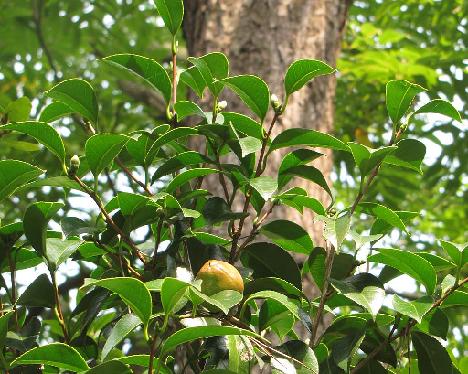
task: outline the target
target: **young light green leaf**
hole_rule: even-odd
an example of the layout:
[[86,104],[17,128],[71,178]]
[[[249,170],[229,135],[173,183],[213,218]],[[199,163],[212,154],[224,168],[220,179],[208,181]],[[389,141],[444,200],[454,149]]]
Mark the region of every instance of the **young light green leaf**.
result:
[[73,253],[77,251],[82,241],[78,240],[62,240],[58,238],[48,238],[46,241],[46,255],[48,263],[53,269],[57,269],[59,265],[66,261]]
[[412,114],[414,115],[424,113],[434,113],[441,114],[461,123],[462,123],[462,119],[460,114],[454,107],[450,102],[443,100],[439,99],[435,99],[427,103]]
[[350,227],[351,217],[349,214],[345,214],[336,218],[332,218],[324,216],[317,215],[316,218],[319,221],[323,221],[324,223],[323,235],[325,239],[330,241],[335,247],[338,253],[341,248],[341,246],[347,235]]
[[26,210],[23,220],[25,235],[29,242],[39,255],[46,257],[47,255],[47,247],[46,243],[48,222],[55,213],[65,205],[63,203],[51,202],[38,202],[29,206]]
[[[212,52],[197,58],[189,56],[188,61],[195,65],[196,68],[213,95],[217,97],[223,88],[223,84],[219,81],[229,76],[229,62],[226,56],[220,52]],[[196,76],[192,74],[194,79]],[[196,86],[199,86],[198,82]]]
[[241,149],[241,153],[242,157],[245,157],[260,150],[262,146],[262,142],[258,139],[254,137],[248,136],[244,137],[239,139],[239,145]]
[[66,163],[65,162],[65,150],[63,142],[59,134],[53,127],[48,124],[44,122],[35,122],[32,121],[28,122],[19,122],[0,126],[0,130],[11,130],[25,134],[34,137],[37,141],[45,146],[53,153],[58,157],[62,164]]
[[420,93],[427,90],[420,86],[404,80],[392,80],[387,83],[386,90],[386,102],[388,113],[393,123],[396,125],[408,110],[412,103],[415,96]]
[[181,301],[184,297],[190,284],[174,278],[167,277],[164,280],[161,287],[161,300],[166,316],[178,311],[177,310]]
[[[154,88],[162,93],[167,105],[170,102],[171,98],[171,88],[172,86],[171,81],[167,72],[159,63],[152,59],[137,55],[131,54],[118,54],[106,57],[103,60],[118,68],[128,71],[142,78]],[[177,3],[179,0],[168,1],[172,3]]]
[[429,252],[421,252],[419,251],[414,253],[418,254],[417,255],[425,259],[429,262],[430,262],[436,271],[437,272],[445,271],[453,269],[456,265],[454,263],[434,254]]
[[11,368],[20,365],[47,365],[70,371],[79,372],[90,369],[86,362],[77,350],[63,343],[50,343],[44,346],[34,348],[26,352],[11,363]]
[[194,169],[189,169],[178,175],[167,185],[166,190],[167,193],[172,193],[179,187],[183,185],[193,179],[196,178],[216,173],[218,173],[218,169],[208,168],[192,168]]
[[410,317],[414,319],[419,323],[420,323],[425,314],[431,309],[433,302],[432,298],[428,296],[412,301],[406,301],[401,298],[395,294],[392,301],[393,308],[399,313]]
[[256,190],[264,200],[270,199],[278,188],[276,180],[269,176],[261,176],[251,179],[249,182],[252,188]]
[[47,105],[41,113],[39,117],[39,121],[49,123],[47,122],[52,122],[60,118],[69,114],[73,113],[73,111],[67,104],[60,102],[52,102],[51,104]]
[[405,225],[398,215],[393,211],[391,209],[377,203],[363,202],[358,205],[358,211],[371,215],[375,217],[383,220],[394,227],[396,227],[403,231],[407,232]]
[[368,262],[376,262],[390,266],[402,272],[407,274],[425,286],[428,294],[433,294],[435,287],[437,278],[435,270],[429,262],[413,253],[394,249],[375,249],[379,252],[368,257]]
[[147,325],[151,316],[152,310],[152,302],[151,295],[144,283],[137,279],[128,277],[120,277],[118,278],[108,278],[96,281],[92,281],[86,285],[92,285],[102,287],[107,289],[114,293],[118,294],[122,299],[135,313],[145,325]]
[[398,147],[393,153],[384,158],[384,163],[407,168],[414,170],[421,174],[421,165],[426,153],[426,149],[425,145],[421,142],[417,140],[413,139],[404,139],[399,141],[397,145]]
[[265,225],[261,228],[260,233],[266,236],[274,243],[286,250],[299,253],[310,254],[313,248],[313,243],[309,235],[302,227],[291,221],[285,220],[274,220]]
[[189,289],[189,296],[193,304],[197,305],[205,302],[220,309],[223,313],[227,315],[232,307],[236,305],[241,301],[243,297],[241,293],[236,291],[230,290],[226,290],[209,296],[198,291],[195,287],[191,286]]
[[322,75],[331,74],[336,70],[325,63],[319,60],[307,59],[301,59],[293,62],[289,67],[286,73],[284,81],[285,91],[287,96],[300,89],[308,82],[318,76]]
[[195,65],[181,72],[178,80],[194,90],[197,95],[201,98],[203,97],[203,93],[207,85],[203,77]]
[[17,188],[44,173],[44,171],[36,167],[25,162],[14,160],[0,160],[0,200],[1,200],[11,195]]
[[139,325],[143,323],[142,322],[139,317],[133,314],[126,314],[118,321],[112,329],[111,332],[104,345],[101,352],[101,360],[104,360],[113,348],[118,344]]
[[263,138],[263,129],[261,125],[256,121],[245,115],[239,113],[231,112],[223,112],[222,114],[224,118],[224,123],[231,123],[235,130],[248,136],[251,136],[260,140],[264,139]]
[[258,77],[253,75],[240,75],[228,78],[222,80],[222,83],[228,86],[232,90],[239,95],[241,99],[253,112],[259,116],[262,123],[264,120],[270,104],[270,96],[268,87],[264,81]]
[[447,241],[441,240],[440,241],[441,246],[454,262],[458,266],[460,267],[465,264],[468,260],[468,243],[458,244]]
[[174,37],[181,26],[184,14],[184,7],[183,0],[155,0],[155,4],[159,14],[162,18],[166,27],[167,27]]
[[179,101],[174,104],[174,107],[177,114],[177,119],[178,121],[182,121],[184,119],[189,116],[196,115],[205,118],[205,114],[203,111],[197,104],[190,101]]
[[126,136],[118,134],[97,134],[90,137],[85,144],[85,153],[90,169],[94,176],[98,176],[104,168],[108,166],[121,151],[130,138]]
[[32,106],[30,101],[28,97],[24,96],[7,104],[5,110],[5,114],[8,122],[19,122],[28,121]]
[[398,147],[394,146],[383,147],[376,149],[369,148],[364,145],[356,143],[349,142],[348,145],[350,148],[356,163],[360,171],[362,176],[369,175],[370,171],[384,160],[386,156],[394,152]]
[[88,82],[81,79],[69,79],[59,83],[46,92],[47,95],[53,99],[68,105],[73,111],[78,113],[87,119],[96,124],[98,120],[98,113],[99,111],[97,99],[94,91],[92,87]]
[[307,146],[328,148],[332,149],[345,151],[349,152],[350,150],[347,145],[333,136],[313,130],[302,128],[291,128],[293,129],[288,129],[282,132],[273,140],[269,150],[269,153],[277,149],[293,146],[303,145]]
[[240,335],[259,338],[257,334],[249,330],[239,328],[230,326],[198,326],[196,327],[189,327],[179,330],[166,339],[166,340],[163,344],[161,351],[163,356],[177,347],[188,342],[198,339],[203,338],[217,336]]
[[437,339],[421,332],[412,330],[411,335],[412,341],[416,350],[418,358],[418,367],[420,373],[429,374],[447,374],[455,372],[450,356],[446,350]]

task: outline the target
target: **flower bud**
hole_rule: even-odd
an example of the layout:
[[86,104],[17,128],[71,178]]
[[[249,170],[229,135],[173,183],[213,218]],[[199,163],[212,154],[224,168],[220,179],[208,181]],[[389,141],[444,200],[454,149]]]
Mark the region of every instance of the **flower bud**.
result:
[[273,94],[272,94],[270,98],[270,103],[275,112],[277,112],[281,110],[281,106],[282,104],[277,95]]
[[70,160],[70,164],[68,172],[70,176],[72,176],[76,175],[76,173],[80,166],[80,160],[78,156],[77,155],[73,155]]
[[227,105],[227,101],[219,101],[217,107],[219,111],[221,111],[225,109],[226,109]]

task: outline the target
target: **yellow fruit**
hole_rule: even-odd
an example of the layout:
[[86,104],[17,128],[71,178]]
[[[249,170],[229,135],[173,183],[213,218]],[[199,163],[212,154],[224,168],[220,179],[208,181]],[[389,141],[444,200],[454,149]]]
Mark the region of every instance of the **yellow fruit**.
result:
[[208,295],[212,295],[225,290],[234,290],[242,293],[244,289],[244,286],[242,278],[238,270],[234,266],[227,262],[216,260],[209,260],[202,266],[197,275],[197,279],[202,280],[201,289],[202,292]]

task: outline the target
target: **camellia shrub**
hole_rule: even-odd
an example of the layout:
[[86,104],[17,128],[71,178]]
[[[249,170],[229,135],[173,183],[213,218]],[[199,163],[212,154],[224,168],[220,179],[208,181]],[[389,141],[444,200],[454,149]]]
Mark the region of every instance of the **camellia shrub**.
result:
[[[306,59],[293,62],[285,73],[282,100],[271,94],[265,81],[253,75],[230,76],[228,58],[217,52],[186,60],[189,67],[178,74],[176,36],[183,18],[183,1],[156,0],[158,11],[173,36],[172,65],[168,70],[152,59],[132,54],[120,54],[102,58],[102,62],[131,73],[162,94],[167,106],[165,123],[131,133],[103,133],[98,130],[99,103],[90,83],[81,79],[63,80],[45,93],[52,100],[35,122],[21,117],[20,102],[13,102],[3,114],[0,131],[34,138],[55,156],[63,172],[51,174],[39,166],[13,159],[0,160],[0,200],[26,191],[30,197],[46,186],[61,190],[68,210],[94,205],[99,215],[88,219],[60,215],[64,202],[34,200],[17,220],[0,225],[1,272],[10,274],[10,282],[2,278],[3,292],[0,321],[0,364],[4,373],[68,372],[91,373],[169,373],[173,372],[248,373],[256,369],[278,373],[380,373],[391,372],[460,373],[442,342],[451,328],[445,310],[467,306],[466,275],[467,248],[447,241],[436,242],[433,252],[410,252],[403,247],[382,249],[377,243],[392,243],[387,235],[395,230],[407,232],[406,224],[419,213],[394,210],[366,198],[368,190],[384,168],[403,168],[419,172],[426,148],[407,131],[414,115],[421,113],[439,113],[461,122],[460,116],[450,103],[436,99],[414,111],[412,101],[424,88],[401,79],[387,83],[386,105],[392,125],[389,145],[375,149],[353,142],[345,143],[331,135],[304,128],[290,128],[273,137],[273,130],[287,109],[291,95],[316,77],[334,73],[334,69],[321,61]],[[359,192],[351,205],[340,209],[322,172],[309,163],[323,155],[314,149],[323,148],[350,154],[360,174]],[[71,115],[90,135],[78,155],[69,154],[59,133],[50,122]],[[312,210],[324,233],[318,247],[302,227],[286,219],[270,218],[281,204],[298,211]],[[77,263],[84,278],[74,303],[61,295],[56,273],[69,268]],[[403,273],[412,278],[423,294],[415,300],[393,295],[386,298],[385,283]],[[299,178],[307,179],[329,193],[331,203],[325,206],[293,183]],[[22,292],[18,292],[16,272],[33,267],[45,262],[49,273],[36,276]],[[177,84],[188,86],[198,98],[211,96],[210,112],[204,112],[195,101],[176,101]],[[235,92],[250,111],[252,116],[226,111],[230,104],[217,100],[224,89]],[[120,191],[116,182],[114,194],[100,176],[107,169],[114,177],[125,176],[132,182],[133,192]],[[287,150],[276,175],[265,175],[271,154]],[[321,293],[313,300],[302,291],[304,277],[311,276]],[[375,218],[366,234],[353,229],[363,216]],[[356,261],[356,254],[364,245],[372,249],[365,262]],[[203,144],[206,151],[196,151],[187,146],[189,138]],[[298,266],[293,253],[304,254],[307,260]],[[239,160],[236,164],[223,162],[229,154]],[[220,197],[209,188],[219,182]],[[144,236],[138,228],[150,228]],[[323,315],[333,316],[324,324]]]

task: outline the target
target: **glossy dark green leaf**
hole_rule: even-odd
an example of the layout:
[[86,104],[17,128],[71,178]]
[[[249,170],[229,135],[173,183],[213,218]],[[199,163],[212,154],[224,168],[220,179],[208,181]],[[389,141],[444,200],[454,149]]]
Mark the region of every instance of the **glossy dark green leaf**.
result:
[[195,135],[199,133],[196,129],[188,127],[178,127],[169,131],[168,131],[163,134],[152,144],[145,157],[145,164],[147,165],[151,164],[156,153],[162,146],[167,144],[172,141],[191,135]]
[[236,131],[240,132],[248,136],[251,136],[260,140],[264,139],[263,138],[263,129],[261,125],[256,121],[245,115],[239,113],[231,112],[223,112],[222,115],[224,118],[225,123],[230,124],[234,127]]
[[396,146],[392,146],[384,147],[376,149],[369,148],[364,145],[350,142],[348,145],[350,148],[356,163],[360,171],[362,176],[366,176],[379,164],[384,160],[386,156],[394,152],[397,148]]
[[203,111],[197,104],[190,101],[179,101],[175,103],[174,108],[177,114],[177,120],[180,121],[184,120],[185,118],[189,116],[196,115],[205,118],[205,114]]
[[236,327],[226,326],[199,326],[197,327],[189,327],[179,330],[166,339],[162,347],[162,351],[163,355],[166,354],[181,345],[197,339],[215,336],[242,335],[241,336],[259,337],[254,332]]
[[45,186],[52,187],[73,189],[79,191],[83,191],[83,188],[75,181],[71,179],[67,176],[57,176],[53,177],[43,178],[29,183],[22,186],[18,188],[18,191],[28,191],[32,188],[40,188]]
[[392,80],[387,83],[386,90],[386,102],[388,113],[393,123],[396,125],[409,109],[416,95],[426,90],[419,85],[403,80]]
[[276,195],[275,200],[278,199],[284,204],[292,207],[299,211],[302,215],[304,207],[310,209],[319,215],[325,215],[325,209],[321,203],[321,202],[314,198],[294,193],[291,191],[287,191],[277,196]]
[[412,114],[414,115],[424,113],[434,113],[441,114],[461,123],[462,123],[462,119],[460,114],[450,102],[443,100],[439,99],[435,99],[427,103]]
[[248,213],[238,212],[232,212],[229,206],[224,199],[218,197],[214,197],[207,200],[202,212],[204,217],[209,223],[214,224],[225,221],[243,218],[248,216]]
[[8,330],[8,326],[10,318],[13,316],[14,312],[10,311],[0,316],[0,347],[2,350],[5,346],[5,341]]
[[442,304],[442,307],[461,306],[468,306],[468,292],[458,290],[456,291],[455,291],[446,298]]
[[241,318],[242,317],[248,304],[250,300],[261,299],[269,299],[278,301],[288,309],[289,311],[295,318],[300,319],[299,313],[299,306],[296,302],[290,301],[286,295],[273,291],[266,290],[264,291],[260,291],[256,293],[249,295],[246,299],[243,304],[240,313]]
[[104,168],[106,168],[121,151],[129,139],[127,136],[116,134],[97,134],[90,137],[85,144],[85,153],[90,169],[94,176],[98,176]]
[[316,152],[312,150],[306,149],[299,149],[285,155],[281,163],[280,167],[278,171],[278,180],[279,190],[283,187],[292,179],[292,175],[288,174],[287,173],[290,168],[302,165],[305,165],[310,162],[323,155],[322,153]]
[[342,280],[332,280],[331,283],[336,290],[367,310],[374,317],[376,316],[382,305],[385,297],[385,293],[384,286],[378,278],[369,273],[360,273]]
[[324,189],[333,200],[332,193],[326,181],[324,176],[320,170],[312,166],[300,165],[302,166],[296,166],[288,168],[283,175],[290,176],[297,176],[303,178],[312,182],[318,185]]
[[291,298],[301,299],[303,297],[303,293],[300,290],[290,283],[282,279],[273,277],[267,277],[265,278],[258,278],[246,283],[244,289],[244,295],[248,296],[248,295],[262,291],[270,290],[279,293],[283,294]]
[[258,77],[253,75],[240,75],[227,78],[221,81],[232,90],[239,95],[240,98],[256,115],[257,113],[262,123],[269,109],[270,101],[270,96],[268,87],[264,81]]
[[289,333],[294,325],[295,319],[293,315],[286,306],[281,303],[281,302],[274,299],[266,299],[264,303],[261,306],[259,314],[259,330],[262,331],[270,327],[282,340],[285,335]]
[[399,313],[410,317],[414,319],[419,323],[420,323],[425,314],[431,309],[433,302],[432,298],[427,296],[413,301],[406,301],[401,298],[395,294],[393,298],[392,304],[394,309]]
[[145,284],[137,279],[128,277],[120,277],[118,278],[109,278],[91,282],[87,285],[92,285],[102,287],[107,289],[114,293],[118,294],[122,299],[134,312],[146,326],[148,324],[152,311],[152,302],[151,295]]
[[11,130],[32,136],[40,143],[47,147],[48,149],[58,157],[62,164],[66,163],[65,162],[65,150],[63,142],[60,136],[56,130],[52,127],[46,123],[42,122],[21,122],[9,124],[2,126],[0,126],[0,130]]
[[415,252],[416,254],[431,263],[431,264],[437,272],[446,271],[452,269],[456,266],[455,264],[443,258],[428,252]]
[[101,360],[105,359],[113,348],[118,344],[139,325],[143,323],[142,322],[139,317],[133,314],[126,314],[115,324],[111,331],[109,336],[106,341],[102,349],[101,354]]
[[14,160],[0,160],[0,200],[1,200],[11,195],[17,188],[44,173],[44,171],[36,167],[25,162]]
[[48,222],[55,213],[65,205],[63,203],[45,202],[38,202],[29,206],[26,210],[23,220],[25,235],[29,242],[39,255],[47,257],[47,248],[46,244],[47,236],[47,230]]
[[453,373],[453,365],[449,355],[445,349],[438,340],[424,333],[416,331],[412,331],[411,335],[412,341],[416,350],[418,358],[418,365],[420,373],[429,374],[448,374]]
[[203,97],[203,93],[207,85],[203,77],[199,71],[195,66],[193,66],[184,70],[180,75],[179,80],[194,90],[197,95],[201,98]]
[[10,366],[14,367],[20,365],[46,365],[76,372],[84,371],[90,369],[86,362],[76,349],[62,343],[50,343],[44,346],[34,348],[28,351],[13,361]]
[[18,305],[23,305],[31,307],[46,307],[51,308],[55,307],[54,289],[51,282],[46,274],[41,274],[31,283],[19,298],[17,302]]
[[175,278],[170,278],[168,277],[164,279],[161,288],[161,299],[164,310],[166,315],[169,315],[177,311],[177,307],[179,303],[186,293],[190,284],[182,281]]
[[274,220],[261,227],[260,233],[267,237],[276,244],[286,250],[299,253],[310,254],[313,248],[313,243],[308,234],[302,227],[291,221],[285,220]]
[[122,374],[132,374],[133,372],[129,367],[122,362],[115,359],[113,360],[107,361],[101,364],[96,366],[85,372],[85,374],[117,374],[115,373]]
[[421,169],[421,165],[426,153],[426,149],[425,145],[421,142],[417,140],[413,139],[403,139],[397,143],[398,148],[391,154],[384,159],[384,163],[388,163],[389,164],[406,168],[422,173]]
[[407,274],[425,286],[428,294],[432,294],[435,288],[437,276],[435,271],[431,264],[426,260],[413,253],[395,249],[376,249],[379,252],[367,258],[369,262],[376,262],[388,265],[397,269],[401,272]]
[[[167,104],[170,102],[171,96],[171,88],[172,86],[171,81],[167,72],[159,63],[152,59],[132,54],[117,54],[104,58],[103,60],[118,68],[128,71],[142,78],[154,88],[161,92]],[[178,0],[174,0],[175,4]]]
[[52,122],[74,112],[67,104],[60,102],[53,102],[46,106],[41,113],[39,117],[39,121],[49,123],[47,122]]
[[97,99],[94,91],[91,85],[87,81],[80,79],[69,79],[59,83],[46,92],[47,95],[53,99],[68,105],[73,111],[78,113],[87,119],[96,124],[98,120],[98,113],[99,111]]
[[358,211],[368,214],[385,221],[392,226],[397,228],[403,231],[407,232],[405,225],[398,215],[393,211],[391,209],[377,203],[363,202],[358,205]]
[[440,337],[445,340],[447,339],[447,334],[449,330],[449,321],[447,316],[443,310],[439,308],[435,308],[432,312],[426,314],[422,319],[417,328],[433,336]]
[[169,30],[174,37],[181,26],[184,14],[184,5],[182,0],[155,0],[155,4],[159,14],[163,19],[165,25]]
[[296,91],[302,88],[305,84],[313,79],[318,76],[329,74],[333,73],[336,70],[325,63],[319,60],[305,59],[301,59],[295,61],[289,66],[285,76],[284,83],[285,91],[287,96]]
[[[229,62],[226,56],[220,52],[212,52],[197,58],[193,57],[188,57],[188,61],[194,65],[210,90],[216,98],[223,89],[223,84],[219,81],[229,76]],[[196,79],[196,76],[192,74],[192,77]],[[199,86],[198,82],[196,86]]]
[[192,168],[194,169],[189,169],[176,176],[167,186],[165,190],[168,193],[172,193],[179,187],[187,183],[191,180],[195,178],[206,176],[211,174],[218,173],[218,169],[208,168]]
[[286,147],[303,145],[304,146],[321,147],[350,152],[350,148],[344,143],[331,135],[304,128],[293,128],[291,129],[287,129],[274,138],[270,147],[269,152]]
[[198,305],[204,303],[214,306],[221,310],[223,313],[227,315],[232,307],[238,304],[242,299],[242,294],[236,291],[230,290],[226,290],[209,296],[200,292],[194,287],[189,287],[189,296],[193,304]]
[[301,276],[297,265],[291,255],[275,244],[263,242],[259,242],[248,245],[241,253],[241,261],[243,265],[253,269],[253,279],[269,277],[275,277],[283,279],[292,284],[297,288],[302,290]]

